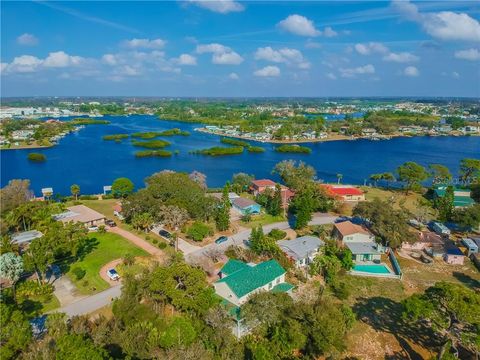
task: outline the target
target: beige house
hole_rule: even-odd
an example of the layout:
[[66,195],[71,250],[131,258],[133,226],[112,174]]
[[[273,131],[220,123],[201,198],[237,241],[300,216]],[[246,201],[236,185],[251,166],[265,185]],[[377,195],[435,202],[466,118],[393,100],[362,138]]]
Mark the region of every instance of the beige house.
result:
[[87,226],[102,225],[106,219],[104,215],[94,210],[83,205],[76,205],[74,206],[68,207],[66,211],[60,214],[54,215],[54,220],[60,221],[64,223],[73,222],[79,222],[84,224]]
[[351,242],[371,242],[375,241],[374,235],[364,226],[358,225],[348,221],[343,222],[334,224],[332,236],[338,240],[344,245]]

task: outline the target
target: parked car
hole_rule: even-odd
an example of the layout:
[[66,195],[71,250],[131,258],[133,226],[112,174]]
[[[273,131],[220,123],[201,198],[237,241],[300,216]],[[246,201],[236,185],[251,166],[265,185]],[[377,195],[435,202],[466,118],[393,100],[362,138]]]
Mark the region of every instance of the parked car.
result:
[[120,279],[120,277],[116,270],[112,268],[112,269],[107,270],[107,275],[111,280],[116,281]]
[[109,226],[110,227],[115,227],[116,225],[115,221],[109,219],[105,221],[105,224]]
[[95,225],[91,226],[89,226],[88,229],[88,231],[93,232],[95,232],[99,230],[99,227]]
[[339,223],[347,221],[351,220],[350,219],[350,218],[346,216],[341,216],[337,218],[333,221],[336,223]]
[[251,245],[251,244],[250,240],[243,240],[243,243],[246,247],[250,247]]
[[226,236],[222,236],[218,238],[215,241],[216,244],[220,244],[227,241],[228,239],[228,237]]
[[168,240],[170,240],[172,237],[171,233],[163,229],[159,230],[159,235]]

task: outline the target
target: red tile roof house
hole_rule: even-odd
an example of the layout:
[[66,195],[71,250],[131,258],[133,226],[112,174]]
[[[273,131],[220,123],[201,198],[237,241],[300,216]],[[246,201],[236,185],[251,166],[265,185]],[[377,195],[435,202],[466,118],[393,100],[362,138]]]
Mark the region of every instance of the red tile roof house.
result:
[[339,199],[343,201],[365,201],[365,196],[362,190],[350,185],[340,185],[320,184],[320,186],[326,190],[329,195],[335,198]]
[[[259,180],[253,180],[250,186],[250,190],[253,194],[253,195],[257,196],[262,193],[268,189],[275,191],[276,186],[275,182],[269,179],[261,179]],[[280,185],[281,187],[282,207],[287,208],[290,201],[294,196],[294,192],[284,185]]]

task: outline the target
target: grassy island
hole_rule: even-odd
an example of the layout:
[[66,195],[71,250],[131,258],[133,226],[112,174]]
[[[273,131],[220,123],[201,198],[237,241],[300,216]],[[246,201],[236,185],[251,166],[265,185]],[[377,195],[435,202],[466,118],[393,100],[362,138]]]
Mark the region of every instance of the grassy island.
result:
[[194,154],[198,154],[212,156],[234,155],[243,153],[244,149],[244,147],[240,146],[236,147],[215,147],[199,150],[191,151],[190,153]]
[[275,148],[275,151],[283,153],[300,153],[309,154],[313,151],[310,148],[298,145],[290,145],[284,144],[286,145],[282,145]]
[[110,121],[106,120],[102,120],[86,118],[76,118],[72,120],[71,119],[70,124],[77,125],[84,125],[103,124],[110,124]]
[[255,146],[251,146],[249,147],[248,148],[248,152],[253,153],[261,153],[265,152],[265,149],[263,147]]
[[147,148],[151,149],[162,148],[170,145],[170,143],[166,141],[162,140],[152,140],[150,141],[133,141],[132,143],[134,146]]
[[34,162],[42,162],[46,161],[46,157],[44,154],[40,153],[29,153],[27,156],[28,160]]
[[160,132],[137,132],[130,135],[133,137],[143,139],[152,139],[156,137],[160,136]]
[[139,151],[135,153],[135,157],[139,158],[152,157],[170,157],[172,156],[172,152],[164,150],[148,150],[144,151]]
[[104,140],[109,140],[120,141],[129,137],[129,135],[127,134],[112,134],[110,135],[106,135],[101,138]]
[[249,147],[250,145],[248,142],[236,139],[223,137],[221,140],[222,143],[236,146]]
[[179,135],[184,136],[188,136],[191,134],[187,131],[183,131],[178,128],[174,128],[172,129],[166,130],[159,133],[159,136],[170,136]]

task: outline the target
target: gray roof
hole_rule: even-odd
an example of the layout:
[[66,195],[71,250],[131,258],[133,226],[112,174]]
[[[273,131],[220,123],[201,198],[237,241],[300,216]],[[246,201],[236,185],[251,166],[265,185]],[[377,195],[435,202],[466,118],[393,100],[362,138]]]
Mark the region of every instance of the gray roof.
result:
[[239,197],[232,199],[232,203],[236,206],[242,209],[247,208],[253,205],[258,205],[255,201],[245,198]]
[[354,242],[350,243],[345,244],[350,250],[354,255],[367,254],[381,254],[377,249],[377,244],[374,242]]
[[297,260],[306,258],[310,254],[317,251],[319,247],[323,246],[324,242],[317,237],[311,236],[303,236],[292,240],[282,240],[277,242],[280,248],[286,253],[293,258]]
[[40,231],[34,230],[30,230],[32,231],[28,231],[14,234],[12,237],[12,242],[19,244],[29,243],[35,239],[38,238],[42,237],[43,235]]

